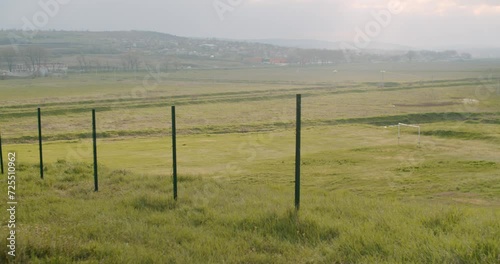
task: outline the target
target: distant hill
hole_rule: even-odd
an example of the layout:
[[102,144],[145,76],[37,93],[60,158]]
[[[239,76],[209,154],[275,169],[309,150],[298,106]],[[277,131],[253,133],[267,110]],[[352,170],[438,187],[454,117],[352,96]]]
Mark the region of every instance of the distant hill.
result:
[[[15,68],[38,68],[45,63],[61,63],[70,71],[107,71],[122,70],[127,71],[156,68],[160,67],[167,70],[202,68],[227,68],[263,65],[314,65],[359,62],[390,62],[453,60],[470,59],[470,56],[463,56],[456,52],[408,52],[412,48],[400,45],[374,42],[366,49],[362,50],[343,49],[341,42],[333,42],[313,40],[288,40],[278,39],[243,41],[239,40],[226,40],[211,38],[190,38],[163,33],[143,31],[123,31],[101,32],[77,31],[51,31],[29,32],[0,30],[0,70]],[[43,54],[43,58],[34,58],[34,51]]]
[[458,49],[461,51],[470,53],[473,57],[478,58],[500,58],[500,48],[466,48],[462,49]]
[[[306,49],[323,49],[336,50],[343,49],[342,43],[344,43],[340,41],[336,42],[317,40],[289,39],[261,39],[257,40],[248,40],[251,42],[259,43],[268,44],[286,47],[290,47]],[[406,51],[414,49],[414,48],[407,46],[402,45],[379,42],[374,41],[365,49],[370,50],[393,50]],[[355,46],[353,42],[343,42],[351,46]]]

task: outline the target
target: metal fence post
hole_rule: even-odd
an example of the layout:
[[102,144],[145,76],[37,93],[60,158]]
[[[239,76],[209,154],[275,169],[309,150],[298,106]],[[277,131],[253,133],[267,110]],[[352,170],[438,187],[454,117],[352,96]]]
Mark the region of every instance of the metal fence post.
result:
[[297,93],[296,100],[296,145],[295,168],[295,206],[296,210],[299,210],[300,206],[300,184],[301,150],[301,95]]
[[38,125],[39,143],[39,148],[40,166],[40,175],[41,179],[44,179],[43,160],[42,140],[42,133],[41,114],[41,110],[42,109],[38,108]]
[[4,174],[4,170],[3,157],[2,142],[2,138],[0,133],[0,168],[1,174]]
[[173,167],[173,192],[174,200],[177,200],[177,157],[176,136],[176,121],[175,106],[171,106],[172,120],[172,147]]
[[96,127],[96,122],[95,109],[93,109],[92,112],[92,126],[93,134],[92,132],[93,140],[93,151],[94,171],[94,180],[95,192],[99,191],[98,190],[98,172],[97,153],[97,145],[96,138],[97,140]]

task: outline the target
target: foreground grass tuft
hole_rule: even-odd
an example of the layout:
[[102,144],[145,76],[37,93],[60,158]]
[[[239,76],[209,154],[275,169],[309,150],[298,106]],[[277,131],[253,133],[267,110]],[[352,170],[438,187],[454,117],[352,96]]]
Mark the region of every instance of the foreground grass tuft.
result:
[[295,210],[289,210],[283,215],[278,215],[277,213],[273,213],[258,219],[246,219],[242,221],[237,225],[237,229],[257,233],[262,236],[271,236],[275,238],[286,242],[307,244],[314,245],[323,241],[331,241],[339,235],[339,231],[334,228],[330,228],[319,226],[317,222],[309,219],[302,219]]

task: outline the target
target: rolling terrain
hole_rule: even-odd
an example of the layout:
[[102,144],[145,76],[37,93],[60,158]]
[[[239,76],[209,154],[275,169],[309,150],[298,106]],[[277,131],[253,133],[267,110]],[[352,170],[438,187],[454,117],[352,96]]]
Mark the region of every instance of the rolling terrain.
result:
[[[18,241],[16,263],[392,263],[498,263],[500,259],[500,120],[500,62],[492,60],[466,62],[341,64],[326,66],[180,70],[171,72],[69,73],[66,78],[13,79],[0,81],[0,125],[4,153],[17,152]],[[300,212],[293,210],[295,122],[295,94],[302,94],[303,119],[302,196]],[[179,201],[172,200],[170,105],[177,106],[179,181]],[[91,109],[97,112],[100,190],[93,192]],[[39,178],[36,107],[42,108],[45,168],[45,180]],[[397,127],[398,122],[421,125],[420,145],[416,129],[403,128],[398,144]],[[1,214],[0,236],[7,237],[7,214]],[[1,181],[0,188],[6,190],[6,181]],[[9,258],[2,252],[0,258],[5,261]],[[8,202],[4,194],[0,201]]]

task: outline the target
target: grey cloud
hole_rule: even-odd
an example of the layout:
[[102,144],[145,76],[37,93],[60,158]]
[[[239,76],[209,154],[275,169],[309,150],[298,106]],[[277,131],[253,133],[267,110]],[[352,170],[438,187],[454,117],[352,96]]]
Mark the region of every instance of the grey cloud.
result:
[[[303,38],[336,41],[344,40],[351,41],[356,28],[361,28],[374,19],[372,13],[382,6],[379,1],[371,0],[345,1],[335,0],[245,0],[225,13],[224,20],[221,20],[213,5],[215,1],[225,4],[239,2],[226,0],[150,0],[142,1],[120,0],[72,0],[70,4],[62,7],[58,15],[51,19],[45,29],[83,30],[152,30],[184,36],[247,39],[272,38],[283,38],[298,39]],[[406,12],[393,16],[391,24],[377,37],[377,41],[420,46],[433,46],[428,43],[438,43],[442,45],[463,44],[478,45],[485,44],[500,46],[500,36],[491,33],[500,25],[500,15],[490,13],[478,14],[452,9],[446,15],[424,12]],[[23,1],[5,0],[0,3],[0,28],[20,28],[22,23],[21,17],[30,17],[39,10],[38,0],[27,0]],[[454,0],[458,5],[477,6],[483,5],[500,6],[500,2],[491,0],[468,1],[462,0]],[[428,4],[438,4],[442,2],[428,1],[420,5],[425,11]],[[353,3],[372,8],[353,8]]]

